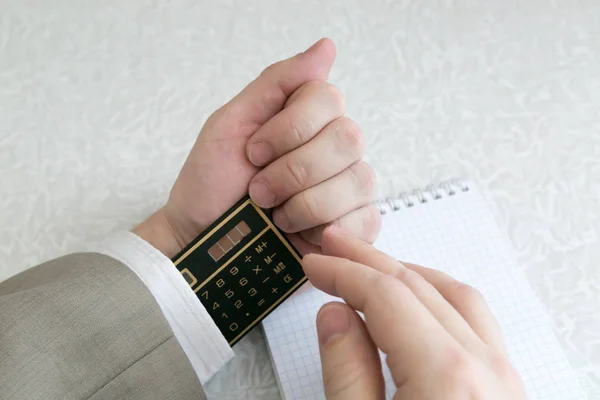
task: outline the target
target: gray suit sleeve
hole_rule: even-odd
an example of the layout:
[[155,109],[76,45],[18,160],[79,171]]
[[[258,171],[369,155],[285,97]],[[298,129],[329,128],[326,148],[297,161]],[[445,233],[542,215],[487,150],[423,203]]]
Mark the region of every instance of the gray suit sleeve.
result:
[[91,253],[80,253],[59,258],[30,269],[0,283],[0,399],[206,399],[199,381],[151,293],[129,268],[108,256]]

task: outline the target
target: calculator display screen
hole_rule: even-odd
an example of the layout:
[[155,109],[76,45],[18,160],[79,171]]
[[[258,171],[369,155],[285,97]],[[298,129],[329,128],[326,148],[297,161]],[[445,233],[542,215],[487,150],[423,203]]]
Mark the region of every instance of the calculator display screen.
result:
[[240,221],[237,225],[228,232],[213,245],[209,248],[208,252],[213,259],[213,260],[217,261],[240,243],[242,239],[250,234],[251,230],[248,225],[245,221]]

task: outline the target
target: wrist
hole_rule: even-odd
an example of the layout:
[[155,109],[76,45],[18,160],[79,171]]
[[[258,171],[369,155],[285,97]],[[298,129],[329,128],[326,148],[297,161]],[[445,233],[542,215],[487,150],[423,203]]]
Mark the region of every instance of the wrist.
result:
[[169,258],[173,257],[183,249],[187,243],[179,234],[165,212],[164,208],[161,208],[144,221],[135,227],[132,232],[140,237]]

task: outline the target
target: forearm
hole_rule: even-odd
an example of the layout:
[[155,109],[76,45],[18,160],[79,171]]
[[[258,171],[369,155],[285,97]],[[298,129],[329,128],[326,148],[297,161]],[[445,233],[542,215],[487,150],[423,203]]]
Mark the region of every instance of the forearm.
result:
[[[119,390],[119,385],[126,384],[132,368],[145,368],[144,373],[152,375],[150,381],[160,383],[151,398],[161,393],[170,398],[183,398],[180,393],[202,393],[201,386],[156,301],[144,284],[128,267],[108,256],[89,253],[80,253],[59,258],[30,269],[0,283],[0,371],[0,398],[37,398],[86,399],[98,392],[101,398],[101,390]],[[171,356],[168,360],[169,368],[157,368],[156,361],[151,367],[145,363],[153,361],[153,356],[168,349]],[[169,383],[169,376],[182,387],[175,387]],[[182,381],[181,376],[189,377]]]

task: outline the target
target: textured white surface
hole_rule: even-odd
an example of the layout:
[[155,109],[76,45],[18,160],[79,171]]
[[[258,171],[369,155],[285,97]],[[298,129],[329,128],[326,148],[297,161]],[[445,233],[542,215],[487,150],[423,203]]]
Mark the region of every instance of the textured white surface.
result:
[[[487,0],[457,0],[219,1],[86,1],[0,0],[0,280],[45,259],[75,250],[113,230],[132,226],[161,205],[204,120],[211,112],[238,91],[268,63],[297,52],[323,35],[335,39],[339,56],[331,78],[348,97],[348,113],[363,127],[368,143],[367,157],[380,177],[381,196],[449,177],[464,177],[480,184],[499,224],[515,246],[531,284],[552,319],[553,326],[590,399],[600,398],[600,68],[600,1]],[[218,398],[279,398],[260,331],[256,330],[235,349],[239,356],[209,384],[209,393]]]

